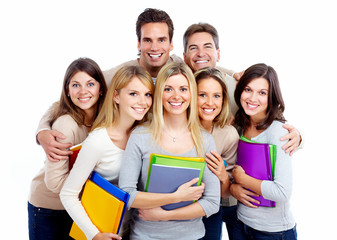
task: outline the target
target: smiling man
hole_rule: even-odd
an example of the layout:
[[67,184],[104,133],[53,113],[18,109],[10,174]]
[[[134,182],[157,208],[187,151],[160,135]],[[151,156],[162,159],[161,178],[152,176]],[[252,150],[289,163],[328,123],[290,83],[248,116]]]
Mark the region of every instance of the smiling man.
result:
[[149,72],[155,82],[157,75],[160,70],[166,63],[171,61],[182,62],[182,59],[175,55],[170,55],[170,51],[173,50],[173,41],[172,43],[174,28],[173,23],[169,15],[164,11],[147,7],[138,17],[136,25],[136,31],[138,42],[138,46],[137,44],[139,58],[124,63],[107,71],[103,72],[108,85],[117,69],[125,65],[138,65],[144,68]]

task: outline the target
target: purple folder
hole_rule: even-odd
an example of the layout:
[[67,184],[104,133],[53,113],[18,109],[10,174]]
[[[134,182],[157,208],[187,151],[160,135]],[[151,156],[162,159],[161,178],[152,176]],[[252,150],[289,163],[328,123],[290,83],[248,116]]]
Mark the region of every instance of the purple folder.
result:
[[[237,165],[241,166],[249,176],[253,177],[260,180],[273,180],[272,174],[270,154],[269,151],[269,144],[245,142],[246,141],[239,140],[238,148],[237,153]],[[261,196],[257,197],[251,196],[260,202],[260,204],[252,203],[257,206],[271,207],[275,207],[275,202],[264,198]]]

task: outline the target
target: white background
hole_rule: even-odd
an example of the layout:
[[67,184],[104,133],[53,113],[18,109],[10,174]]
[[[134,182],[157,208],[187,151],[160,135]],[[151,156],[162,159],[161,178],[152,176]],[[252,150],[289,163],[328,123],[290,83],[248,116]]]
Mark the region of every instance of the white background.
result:
[[94,1],[22,1],[14,0],[0,2],[0,26],[1,110],[1,163],[2,167],[1,182],[1,202],[2,236],[12,235],[11,239],[28,239],[27,220],[27,197],[31,179],[43,165],[44,155],[42,148],[35,143],[35,132],[39,119],[51,104],[59,99],[64,73],[70,62],[79,57],[89,57],[95,60],[104,70],[137,57],[137,40],[135,32],[135,24],[138,16],[147,6],[165,10],[171,17],[175,26],[173,53],[182,56],[182,35],[190,23],[207,22],[217,27],[220,37],[221,60],[218,65],[240,71],[255,63],[264,62],[274,67],[278,73],[286,106],[285,115],[289,122],[301,130],[305,140],[304,147],[294,155],[294,187],[292,199],[292,209],[296,219],[299,239],[332,239],[335,225],[332,220],[337,214],[335,205],[336,173],[336,156],[332,142],[336,135],[335,102],[337,90],[336,81],[336,64],[337,46],[336,27],[337,19],[333,2],[325,0],[315,1],[294,0],[276,1],[268,0],[254,1],[250,0],[220,1],[119,1],[100,0]]

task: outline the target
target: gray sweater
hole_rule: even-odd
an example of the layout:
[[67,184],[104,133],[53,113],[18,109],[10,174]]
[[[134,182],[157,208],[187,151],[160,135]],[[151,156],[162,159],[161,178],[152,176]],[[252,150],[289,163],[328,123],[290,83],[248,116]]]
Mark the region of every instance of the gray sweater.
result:
[[269,232],[276,232],[288,230],[295,226],[295,221],[290,210],[290,198],[292,190],[292,165],[291,158],[281,147],[286,143],[280,141],[280,138],[288,133],[288,131],[282,127],[282,123],[278,121],[274,121],[266,130],[251,140],[262,143],[273,144],[277,146],[277,152],[274,181],[263,181],[261,186],[262,196],[265,198],[276,202],[276,207],[272,208],[266,207],[250,208],[241,203],[238,204],[238,218],[247,225],[257,230]]
[[[123,158],[122,163],[119,180],[119,186],[130,194],[130,198],[128,204],[128,209],[131,206],[139,190],[144,192],[147,178],[150,154],[153,153],[176,156],[176,154],[169,153],[157,145],[152,139],[152,135],[146,127],[138,127],[132,133],[128,141]],[[131,234],[131,239],[140,239],[144,240],[149,239],[185,239],[187,240],[198,239],[204,236],[205,230],[201,217],[195,219],[180,221],[164,221],[156,222],[143,220],[138,216],[138,212],[135,210],[132,215]],[[220,197],[220,185],[218,179],[206,166],[202,180],[205,184],[205,190],[202,198],[197,201],[205,212],[207,217],[219,211]],[[205,132],[203,135],[206,153],[217,148],[211,135]],[[197,155],[195,148],[178,156],[189,157],[196,157]]]

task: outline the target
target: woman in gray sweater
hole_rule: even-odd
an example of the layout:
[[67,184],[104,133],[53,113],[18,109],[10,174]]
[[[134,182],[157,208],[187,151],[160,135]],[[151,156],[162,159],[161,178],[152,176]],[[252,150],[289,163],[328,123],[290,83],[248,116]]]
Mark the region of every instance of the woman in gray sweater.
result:
[[[206,166],[201,186],[191,186],[198,181],[194,179],[180,186],[176,192],[164,194],[144,192],[147,178],[150,154],[154,153],[167,155],[189,157],[205,157],[205,152],[216,151],[214,140],[210,134],[201,130],[197,109],[197,87],[191,70],[184,63],[170,63],[161,69],[156,82],[155,89],[152,121],[146,126],[136,128],[129,138],[122,163],[119,181],[119,186],[130,194],[130,199],[127,206],[134,209],[132,216],[130,239],[199,239],[204,236],[205,230],[202,220],[202,216],[210,216],[219,210],[220,188],[218,179]],[[199,200],[187,206],[168,211],[162,209],[161,206],[168,204],[193,200]]]
[[233,175],[235,182],[261,196],[265,198],[276,202],[276,207],[249,207],[241,203],[238,204],[237,216],[239,220],[234,229],[234,239],[242,240],[243,239],[297,239],[295,221],[290,210],[290,198],[292,190],[292,175],[291,156],[285,153],[282,149],[284,142],[280,141],[281,137],[287,132],[282,126],[285,121],[283,116],[284,104],[280,89],[276,72],[273,68],[264,64],[256,64],[247,69],[237,85],[234,96],[239,109],[235,116],[235,122],[240,134],[257,142],[264,143],[273,144],[277,146],[277,153],[275,167],[274,181],[260,180],[252,177],[246,174],[242,167],[236,165],[233,171]]

